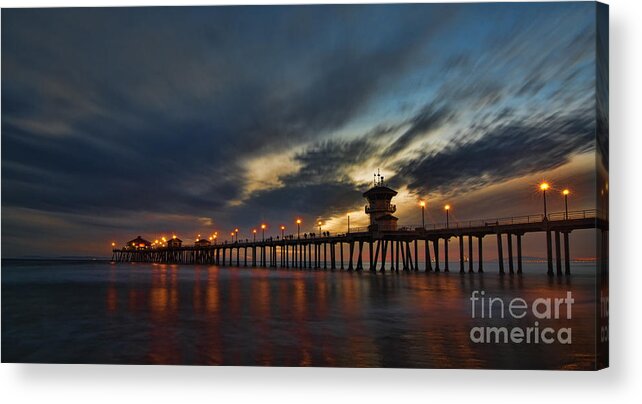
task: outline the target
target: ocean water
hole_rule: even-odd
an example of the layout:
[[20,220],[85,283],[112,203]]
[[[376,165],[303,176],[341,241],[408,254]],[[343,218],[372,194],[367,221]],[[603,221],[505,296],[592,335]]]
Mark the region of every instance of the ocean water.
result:
[[[525,274],[498,276],[495,263],[485,263],[485,274],[434,273],[414,272],[384,273],[279,269],[115,263],[100,261],[2,261],[2,362],[292,366],[553,369],[592,369],[595,365],[595,265],[591,263],[572,263],[572,277],[548,278],[542,263],[525,264]],[[483,291],[486,297],[499,297],[507,304],[515,296],[531,302],[538,298],[564,298],[570,290],[574,300],[571,319],[566,318],[565,305],[560,305],[560,319],[538,319],[530,311],[521,319],[513,318],[496,303],[491,311],[493,318],[472,317],[471,293]],[[473,327],[533,327],[536,320],[542,328],[571,328],[571,343],[481,343],[470,341]]]

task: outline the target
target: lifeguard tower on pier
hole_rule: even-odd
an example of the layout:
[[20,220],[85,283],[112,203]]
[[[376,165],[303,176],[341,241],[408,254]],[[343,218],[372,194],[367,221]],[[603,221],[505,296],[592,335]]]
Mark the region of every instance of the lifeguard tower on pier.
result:
[[391,199],[398,193],[385,185],[384,178],[378,171],[374,176],[374,186],[362,195],[368,200],[368,205],[365,206],[365,213],[370,216],[370,224],[367,229],[371,232],[376,231],[393,231],[397,230],[397,224],[398,218],[392,214],[396,212],[396,205],[391,204]]

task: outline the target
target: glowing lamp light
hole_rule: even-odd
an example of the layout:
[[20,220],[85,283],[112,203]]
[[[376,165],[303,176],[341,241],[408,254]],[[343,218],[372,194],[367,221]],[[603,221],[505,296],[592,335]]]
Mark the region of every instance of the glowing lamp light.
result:
[[265,229],[266,227],[266,225],[265,224],[261,224],[261,229]]
[[297,219],[296,222],[297,224],[301,224],[302,220],[301,222],[301,219]]
[[285,226],[281,225],[283,226],[280,226],[281,231],[282,230],[285,230]]
[[562,192],[563,195],[566,196],[570,194],[570,191],[568,189],[564,189]]
[[115,247],[115,242],[113,242],[111,243],[112,247]]
[[451,206],[447,204],[447,205],[444,206],[445,211],[446,210],[450,210]]
[[546,182],[542,182],[544,183],[541,183],[539,187],[540,187],[540,190],[545,191],[549,189],[550,187],[550,185]]
[[175,239],[178,237],[175,235],[173,235],[172,238]]
[[320,221],[318,221],[318,225],[321,226],[322,224],[322,222]]
[[425,207],[426,205],[425,201],[420,201],[419,205],[421,206],[419,207]]
[[256,231],[258,230],[254,229],[251,231],[255,234],[258,232]]

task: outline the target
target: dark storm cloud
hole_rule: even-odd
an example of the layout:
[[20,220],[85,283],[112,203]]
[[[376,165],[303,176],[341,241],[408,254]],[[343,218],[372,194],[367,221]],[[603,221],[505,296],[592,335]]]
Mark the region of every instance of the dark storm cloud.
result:
[[[241,175],[243,158],[269,150],[300,144],[344,125],[362,109],[381,86],[401,77],[429,35],[448,20],[450,12],[408,13],[402,10],[374,8],[364,15],[353,8],[302,7],[287,10],[279,7],[236,9],[169,9],[51,10],[8,10],[3,16],[3,145],[5,149],[3,187],[8,190],[4,203],[41,209],[90,212],[121,209],[214,210],[239,196],[245,184]],[[399,18],[406,22],[382,30],[374,30],[381,20]],[[337,15],[360,21],[358,26],[334,24]],[[269,27],[272,19],[284,20],[285,34]]]
[[350,182],[347,170],[353,167],[356,163],[364,161],[377,153],[377,144],[366,136],[351,141],[333,140],[314,145],[295,156],[295,160],[302,166],[297,173],[284,176],[280,178],[286,185],[292,185],[296,186],[338,181]]
[[390,146],[386,152],[389,155],[394,155],[407,148],[411,143],[419,138],[426,139],[430,133],[449,121],[455,118],[455,113],[452,112],[449,107],[431,104],[426,106],[408,122],[410,126],[402,135],[395,140],[394,144]]
[[231,220],[242,223],[249,215],[253,217],[254,225],[267,219],[280,223],[290,223],[295,215],[304,219],[306,223],[313,223],[316,218],[342,214],[363,204],[359,196],[367,185],[353,181],[347,173],[356,165],[381,151],[375,136],[366,136],[351,140],[329,140],[312,145],[296,155],[294,161],[302,167],[295,173],[279,177],[281,187],[256,192],[241,205],[231,209]]
[[561,116],[553,115],[527,122],[512,122],[498,127],[474,140],[452,143],[444,149],[407,162],[399,171],[392,181],[397,184],[407,184],[411,190],[426,194],[433,192],[444,193],[473,191],[485,185],[555,168],[567,163],[571,156],[590,150],[593,146],[595,126],[594,117],[587,112],[573,116]]

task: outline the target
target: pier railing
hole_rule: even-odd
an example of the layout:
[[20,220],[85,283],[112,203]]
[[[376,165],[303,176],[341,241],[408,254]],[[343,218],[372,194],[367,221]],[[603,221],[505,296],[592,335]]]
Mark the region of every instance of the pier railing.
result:
[[[544,214],[535,214],[533,215],[526,215],[480,219],[457,221],[453,221],[438,223],[426,223],[424,227],[420,224],[399,224],[396,231],[415,231],[419,229],[432,230],[459,229],[508,225],[542,223],[544,220]],[[606,217],[602,212],[596,209],[589,209],[564,212],[566,211],[550,213],[546,217],[549,222],[580,219],[593,219]],[[356,227],[351,229],[349,233],[355,233],[368,232],[368,227]]]

